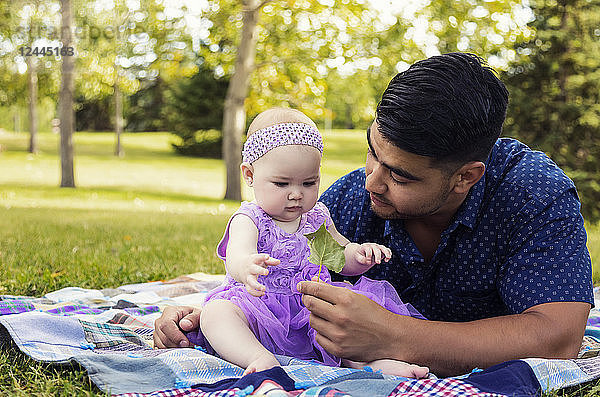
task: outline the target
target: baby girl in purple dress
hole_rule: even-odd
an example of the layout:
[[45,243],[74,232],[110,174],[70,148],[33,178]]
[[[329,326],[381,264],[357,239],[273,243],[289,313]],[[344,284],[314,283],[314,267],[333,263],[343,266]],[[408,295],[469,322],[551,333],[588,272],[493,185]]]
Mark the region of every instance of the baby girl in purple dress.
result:
[[[308,310],[303,306],[296,286],[301,281],[319,278],[323,282],[344,286],[364,295],[395,313],[423,318],[411,305],[402,303],[394,288],[387,281],[376,281],[363,277],[354,285],[346,283],[332,283],[328,269],[309,262],[310,249],[305,234],[315,232],[323,223],[334,239],[344,247],[345,265],[340,274],[355,275],[364,273],[374,265],[390,259],[391,251],[386,247],[373,243],[356,244],[350,242],[337,231],[325,206],[317,202],[323,145],[321,136],[312,120],[299,111],[281,108],[274,108],[259,114],[249,127],[248,138],[244,146],[241,168],[243,178],[254,191],[255,201],[244,202],[231,218],[217,250],[219,257],[225,261],[227,273],[225,283],[208,294],[201,314],[200,329],[187,335],[192,342],[218,354],[223,358],[246,369],[245,374],[270,368],[279,365],[274,353],[339,366],[341,359],[327,352],[315,341],[316,331],[310,327]],[[360,368],[366,365],[390,374],[411,377],[424,377],[428,372],[427,368],[392,360],[379,360],[368,363],[359,363],[344,360],[344,365]]]

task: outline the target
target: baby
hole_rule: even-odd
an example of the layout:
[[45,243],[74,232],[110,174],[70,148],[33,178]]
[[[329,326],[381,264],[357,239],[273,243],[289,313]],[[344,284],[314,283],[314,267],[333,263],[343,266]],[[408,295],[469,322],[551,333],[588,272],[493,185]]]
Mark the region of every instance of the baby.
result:
[[[315,341],[316,331],[310,327],[308,310],[303,306],[296,286],[301,281],[319,278],[323,282],[344,286],[364,295],[395,313],[423,318],[411,305],[402,303],[393,287],[387,281],[376,281],[363,277],[353,286],[347,283],[332,283],[329,272],[325,267],[319,272],[319,267],[309,261],[310,250],[305,234],[315,232],[323,223],[332,237],[344,247],[345,265],[341,271],[342,275],[359,275],[392,256],[389,248],[373,243],[351,243],[337,231],[326,207],[317,202],[320,178],[320,167],[323,148],[322,137],[312,120],[299,111],[281,108],[273,108],[258,115],[251,124],[243,151],[242,174],[245,181],[254,191],[255,201],[243,203],[230,220],[216,252],[225,262],[227,275],[224,284],[209,293],[202,310],[199,330],[188,334],[190,341],[220,355],[224,359],[244,368],[245,374],[270,368],[279,365],[274,353],[304,359],[312,359],[327,365],[341,365],[341,360],[327,352]],[[375,370],[381,369],[385,373],[410,377],[424,377],[429,372],[427,368],[392,360],[378,360],[368,363],[344,361],[344,365],[359,368],[368,365]]]

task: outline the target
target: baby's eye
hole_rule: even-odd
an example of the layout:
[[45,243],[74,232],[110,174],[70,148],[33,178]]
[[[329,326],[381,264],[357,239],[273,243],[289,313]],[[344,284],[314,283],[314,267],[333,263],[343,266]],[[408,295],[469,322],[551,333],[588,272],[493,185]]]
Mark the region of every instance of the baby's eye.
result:
[[314,186],[316,183],[316,181],[311,181],[309,182],[305,182],[302,184],[306,187]]
[[272,182],[278,187],[284,187],[288,185],[288,183],[286,182]]

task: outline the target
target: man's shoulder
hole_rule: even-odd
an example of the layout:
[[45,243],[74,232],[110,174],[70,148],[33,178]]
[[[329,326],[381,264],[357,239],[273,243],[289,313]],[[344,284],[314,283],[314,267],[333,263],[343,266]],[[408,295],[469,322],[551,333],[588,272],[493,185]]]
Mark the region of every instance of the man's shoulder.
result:
[[526,195],[547,204],[551,202],[566,191],[574,189],[574,184],[564,171],[543,152],[532,149],[517,140],[510,138],[501,138],[495,144],[487,164],[486,176],[488,185],[510,194],[526,193]]

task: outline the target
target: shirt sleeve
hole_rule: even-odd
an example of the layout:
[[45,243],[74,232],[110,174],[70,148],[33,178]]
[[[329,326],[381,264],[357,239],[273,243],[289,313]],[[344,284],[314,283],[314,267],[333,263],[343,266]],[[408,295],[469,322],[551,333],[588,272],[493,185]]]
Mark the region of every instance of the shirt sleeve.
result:
[[534,200],[526,205],[513,222],[515,226],[509,238],[509,249],[507,257],[502,265],[498,288],[503,301],[513,313],[519,313],[535,305],[552,302],[587,302],[593,305],[593,291],[591,261],[586,245],[587,236],[580,210],[580,204],[574,189],[566,191],[550,204],[545,206]]

